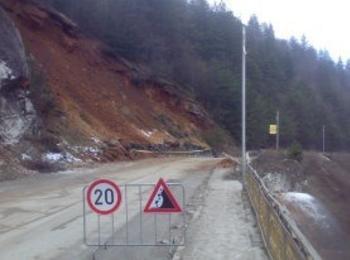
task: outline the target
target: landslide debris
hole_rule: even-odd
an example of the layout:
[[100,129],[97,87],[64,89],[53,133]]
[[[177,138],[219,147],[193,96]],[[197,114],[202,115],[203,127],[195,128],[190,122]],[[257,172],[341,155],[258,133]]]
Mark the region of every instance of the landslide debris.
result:
[[134,150],[145,150],[156,151],[205,149],[209,147],[206,133],[210,132],[213,137],[217,131],[226,138],[225,143],[228,147],[233,147],[233,141],[214,122],[207,113],[195,100],[192,96],[175,83],[154,77],[146,67],[133,63],[113,54],[108,47],[96,40],[83,35],[75,23],[61,13],[35,1],[0,0],[0,33],[4,41],[0,45],[0,65],[5,64],[0,71],[0,76],[6,77],[1,84],[5,84],[0,93],[1,111],[0,134],[2,145],[11,144],[9,149],[25,168],[47,172],[63,169],[72,164],[79,165],[86,162],[122,160],[127,160],[141,157]]

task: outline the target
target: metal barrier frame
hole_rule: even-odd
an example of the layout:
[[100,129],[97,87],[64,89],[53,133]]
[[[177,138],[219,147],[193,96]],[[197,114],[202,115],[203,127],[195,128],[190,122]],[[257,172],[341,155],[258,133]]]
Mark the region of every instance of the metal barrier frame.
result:
[[[104,246],[102,247],[118,246],[116,247],[127,246],[168,246],[166,247],[184,246],[186,240],[185,223],[185,199],[186,195],[184,186],[180,183],[167,183],[169,188],[174,187],[178,187],[181,189],[182,193],[181,199],[182,203],[182,212],[178,213],[174,213],[178,216],[180,215],[182,220],[183,226],[183,230],[181,238],[178,242],[175,239],[171,240],[171,223],[172,213],[148,213],[154,215],[155,231],[154,243],[143,243],[143,230],[142,214],[144,214],[142,204],[142,187],[155,187],[156,184],[152,183],[130,183],[128,184],[123,184],[119,186],[124,188],[124,196],[123,200],[125,203],[125,213],[126,243],[121,243],[117,244],[109,243],[110,239],[113,238],[115,230],[114,223],[114,217],[116,213],[111,213],[112,224],[112,228],[113,232],[108,240],[104,242],[101,241],[101,224],[100,220],[101,216],[96,213],[97,221],[98,243],[89,243],[87,238],[86,223],[87,223],[86,218],[86,190],[88,186],[85,186],[82,191],[83,203],[83,228],[84,244],[88,246],[99,247]],[[140,240],[142,243],[129,243],[129,221],[127,197],[127,193],[128,187],[138,187],[138,195],[140,215]],[[157,215],[168,215],[168,223],[169,243],[157,243]]]

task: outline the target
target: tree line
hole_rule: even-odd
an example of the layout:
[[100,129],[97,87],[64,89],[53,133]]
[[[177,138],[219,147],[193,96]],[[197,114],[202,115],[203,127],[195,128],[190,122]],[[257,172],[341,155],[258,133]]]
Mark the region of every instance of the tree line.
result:
[[[87,33],[104,41],[116,54],[149,67],[154,75],[175,81],[192,93],[211,114],[220,125],[229,131],[236,140],[240,140],[241,128],[241,60],[242,22],[222,2],[210,6],[206,0],[92,0],[45,0],[51,5],[72,18]],[[322,125],[326,126],[326,134],[327,148],[333,150],[350,150],[350,60],[345,63],[341,60],[334,62],[326,50],[319,51],[309,45],[305,37],[300,40],[293,38],[286,40],[276,39],[272,25],[260,23],[254,15],[247,24],[247,141],[249,148],[259,148],[272,147],[274,140],[268,133],[268,125],[275,122],[275,114],[278,109],[281,115],[280,134],[280,145],[287,146],[294,142],[298,142],[308,149],[320,149],[322,145]]]

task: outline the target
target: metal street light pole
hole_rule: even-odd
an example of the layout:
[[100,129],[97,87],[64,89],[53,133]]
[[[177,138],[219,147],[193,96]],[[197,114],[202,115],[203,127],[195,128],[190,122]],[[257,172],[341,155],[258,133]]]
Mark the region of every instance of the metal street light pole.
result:
[[322,130],[322,152],[325,153],[325,125],[323,125]]
[[242,27],[242,145],[242,154],[241,163],[242,175],[245,176],[246,170],[246,45],[246,29],[244,24]]
[[277,129],[276,136],[276,149],[278,152],[279,148],[279,142],[280,126],[280,117],[279,110],[277,110],[276,117],[276,125]]

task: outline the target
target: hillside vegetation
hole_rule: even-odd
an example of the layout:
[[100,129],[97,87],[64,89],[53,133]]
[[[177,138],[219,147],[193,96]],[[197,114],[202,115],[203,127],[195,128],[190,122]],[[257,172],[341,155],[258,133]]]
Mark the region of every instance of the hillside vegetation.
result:
[[[238,141],[240,134],[241,31],[241,21],[221,3],[211,7],[205,0],[147,0],[106,0],[102,1],[88,0],[49,0],[48,2],[72,18],[87,32],[100,38],[110,46],[113,53],[147,65],[151,70],[153,76],[161,76],[177,82],[185,89],[193,92],[198,100],[208,109],[221,125],[225,127]],[[272,25],[258,23],[257,17],[252,17],[247,26],[247,55],[248,145],[252,148],[272,146],[273,140],[267,133],[268,124],[274,122],[276,110],[281,112],[281,145],[287,146],[296,141],[308,148],[317,149],[321,148],[322,132],[322,125],[326,126],[327,148],[332,150],[347,149],[350,145],[350,91],[350,62],[334,62],[325,50],[319,51],[310,46],[305,38],[298,40],[293,38],[289,40],[276,39]]]

